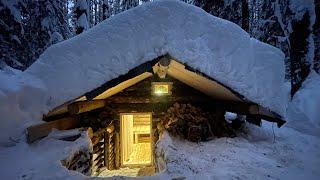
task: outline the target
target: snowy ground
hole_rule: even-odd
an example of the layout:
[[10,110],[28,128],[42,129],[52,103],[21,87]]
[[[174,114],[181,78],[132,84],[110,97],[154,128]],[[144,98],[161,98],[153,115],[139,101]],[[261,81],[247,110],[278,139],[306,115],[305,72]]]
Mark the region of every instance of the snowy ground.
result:
[[242,134],[236,138],[221,138],[198,144],[191,143],[186,141],[182,141],[175,138],[172,139],[172,144],[169,143],[168,158],[170,161],[168,165],[169,174],[175,177],[183,177],[207,179],[300,179],[304,178],[309,179],[319,179],[320,175],[319,166],[320,168],[320,138],[315,136],[304,134],[290,128],[285,127],[280,129],[274,128],[275,137],[273,134],[273,129],[271,124],[265,124],[262,129],[250,125],[248,134]]
[[[308,135],[290,128],[285,127],[280,129],[274,127],[275,137],[273,134],[272,124],[268,123],[261,128],[249,125],[247,134],[242,133],[236,138],[221,138],[210,141],[197,144],[185,141],[175,138],[165,137],[166,155],[168,162],[168,172],[162,173],[150,178],[160,179],[171,177],[187,177],[187,179],[291,179],[318,179],[320,176],[320,136]],[[65,158],[73,149],[82,144],[84,139],[81,138],[75,142],[66,142],[57,140],[50,138],[46,138],[41,141],[33,145],[28,145],[23,142],[19,143],[15,146],[0,149],[0,159],[1,179],[85,179],[89,178],[78,173],[66,170],[60,163],[60,160]]]
[[48,179],[69,179],[72,175],[76,180],[84,176],[75,172],[69,171],[61,165],[60,160],[67,158],[74,150],[79,149],[80,146],[83,146],[87,139],[86,137],[81,137],[74,142],[70,142],[58,140],[54,138],[47,137],[40,141],[30,145],[23,141],[11,147],[0,147],[0,167],[1,171],[0,175],[1,179],[6,180],[13,180],[17,179],[21,180]]

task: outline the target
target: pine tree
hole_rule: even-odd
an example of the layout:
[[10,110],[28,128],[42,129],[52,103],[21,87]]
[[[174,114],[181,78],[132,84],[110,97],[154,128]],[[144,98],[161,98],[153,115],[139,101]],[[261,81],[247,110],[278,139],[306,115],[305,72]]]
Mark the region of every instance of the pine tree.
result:
[[23,5],[21,1],[15,1],[15,3],[9,3],[5,0],[0,0],[0,43],[0,62],[5,63],[10,66],[14,68],[22,70],[26,68],[26,65],[28,61],[29,53],[27,43],[24,37],[24,30],[23,25],[21,19],[21,9]]
[[313,35],[315,51],[314,54],[314,58],[313,67],[316,72],[320,73],[320,1],[317,1],[315,0],[315,8],[316,18],[315,23],[313,27]]
[[103,14],[102,12],[103,16],[102,14],[102,20],[104,20],[110,17],[111,14],[110,13],[111,7],[110,9],[109,0],[103,0],[102,9]]
[[75,30],[76,34],[79,34],[83,32],[84,31],[88,30],[90,26],[88,21],[89,13],[89,8],[88,4],[86,0],[76,0],[74,7],[74,13],[76,21],[75,26]]
[[[237,0],[231,1],[227,3],[223,0],[213,0],[209,1],[205,0],[193,0],[193,4],[201,8],[207,12],[215,16],[228,20],[237,24],[245,30],[248,31],[249,29],[249,13],[248,9],[249,9],[247,0]],[[185,2],[190,2],[187,0],[185,0]]]
[[292,18],[292,13],[289,7],[289,0],[281,0],[283,1],[273,0],[268,1],[260,0],[251,0],[251,8],[250,31],[249,31],[252,36],[264,42],[279,48],[283,51],[285,55],[286,73],[286,78],[290,80],[290,44],[289,40],[290,30],[290,25]]
[[311,65],[306,56],[307,56],[308,48],[308,38],[310,34],[309,25],[310,27],[310,17],[308,12],[306,12],[301,20],[293,20],[292,23],[292,32],[290,35],[290,42],[291,48],[290,48],[291,70],[291,98],[298,91],[301,86],[303,82],[307,77],[310,71],[310,67]]
[[112,15],[115,15],[121,12],[120,0],[112,0],[112,8],[113,6],[112,10],[113,8]]
[[95,0],[93,1],[94,11],[94,25],[98,24],[100,21],[99,22],[98,11],[98,5],[99,5],[97,0]]
[[242,15],[241,13],[242,18],[241,27],[247,32],[249,32],[249,5],[247,0],[243,0],[241,1],[241,5],[242,9],[241,8]]
[[30,44],[31,52],[30,51],[31,56],[27,65],[28,66],[32,64],[46,48],[53,44],[69,38],[71,34],[65,15],[64,9],[65,5],[65,1],[48,0],[46,1],[37,1],[27,0],[26,6],[27,12],[23,15],[24,17],[25,36],[29,44]]
[[142,3],[146,3],[151,1],[150,0],[141,0]]
[[[46,48],[53,44],[70,37],[71,35],[66,19],[65,6],[65,0],[55,1],[57,0],[38,1],[26,0],[22,0],[17,3],[11,8],[1,8],[1,19],[3,27],[0,31],[4,36],[3,41],[8,43],[3,43],[5,47],[0,47],[0,51],[4,51],[6,53],[0,53],[7,57],[3,60],[12,67],[24,70],[26,68],[32,64]],[[1,5],[5,5],[1,0]]]
[[138,6],[139,4],[139,0],[122,0],[120,5],[121,7],[121,11],[125,11],[134,7]]
[[49,45],[54,44],[63,40],[70,38],[71,34],[68,23],[66,17],[65,9],[65,5],[67,0],[58,0],[60,1],[54,0],[45,0],[47,1],[43,1],[43,5],[41,7],[43,8],[41,12],[43,12],[42,15],[41,24],[41,28],[49,34],[50,38]]
[[220,17],[222,10],[224,7],[224,0],[214,0],[210,1],[204,0],[194,0],[193,4],[196,6],[197,6],[201,8],[207,12],[215,16]]

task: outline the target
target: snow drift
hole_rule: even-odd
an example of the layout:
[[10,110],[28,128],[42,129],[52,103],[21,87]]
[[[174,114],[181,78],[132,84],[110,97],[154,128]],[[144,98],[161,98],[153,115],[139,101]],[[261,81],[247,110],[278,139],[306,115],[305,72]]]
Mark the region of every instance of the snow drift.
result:
[[287,119],[289,120],[289,125],[306,133],[320,136],[320,115],[319,111],[320,103],[320,75],[313,71],[312,71],[304,82],[301,88],[294,96],[292,100],[288,105]]
[[[101,85],[105,82],[126,73],[131,69],[145,62],[167,53],[182,62],[208,75],[241,94],[246,98],[283,115],[285,108],[285,98],[282,87],[284,80],[284,54],[276,48],[253,39],[243,30],[235,24],[213,16],[194,6],[176,1],[160,1],[152,3],[148,3],[115,16],[101,23],[95,27],[69,40],[54,45],[47,49],[33,65],[24,72],[12,75],[10,82],[16,81],[17,87],[13,90],[8,90],[7,86],[13,85],[1,83],[0,94],[0,113],[5,117],[1,119],[2,123],[7,122],[12,126],[16,126],[20,120],[20,126],[26,126],[27,122],[38,121],[43,113],[67,101],[77,97]],[[15,133],[1,125],[1,141]]]

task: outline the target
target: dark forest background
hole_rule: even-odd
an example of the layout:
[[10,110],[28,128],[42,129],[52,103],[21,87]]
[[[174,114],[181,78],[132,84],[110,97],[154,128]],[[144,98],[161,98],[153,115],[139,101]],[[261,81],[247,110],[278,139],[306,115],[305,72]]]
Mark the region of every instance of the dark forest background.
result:
[[[0,69],[7,66],[17,69],[24,70],[30,66],[39,56],[43,51],[51,45],[70,38],[85,31],[101,22],[117,14],[145,3],[153,3],[148,0],[0,0]],[[301,87],[302,83],[311,71],[320,72],[320,24],[319,20],[320,12],[320,0],[182,0],[185,2],[199,7],[213,15],[233,22],[239,25],[253,37],[259,40],[277,47],[281,49],[286,55],[285,61],[286,67],[286,79],[291,81],[292,88],[291,93],[292,96]]]

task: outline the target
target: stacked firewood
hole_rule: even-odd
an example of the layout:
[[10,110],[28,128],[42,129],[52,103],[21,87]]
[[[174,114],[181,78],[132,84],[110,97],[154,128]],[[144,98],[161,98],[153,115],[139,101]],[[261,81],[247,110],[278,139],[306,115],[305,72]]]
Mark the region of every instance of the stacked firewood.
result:
[[199,108],[195,107],[190,104],[181,104],[175,103],[174,105],[167,110],[167,114],[164,117],[163,124],[165,128],[166,129],[171,133],[195,142],[203,140],[205,140],[211,135],[210,128],[208,123],[208,119],[206,117],[206,113],[204,112]]
[[79,115],[79,119],[81,122],[82,126],[87,127],[91,127],[95,133],[97,131],[102,127],[107,127],[111,122],[112,121],[110,117],[112,117],[115,115],[110,112],[109,108],[103,108],[96,110],[95,110],[88,112],[83,113]]
[[92,152],[87,149],[80,149],[80,150],[76,152],[70,157],[61,161],[62,165],[66,167],[67,169],[76,171],[81,173],[85,175],[91,175],[91,171],[92,163],[91,158],[92,160]]
[[104,139],[105,129],[102,128],[97,131],[93,133],[93,135],[91,139],[93,147],[93,155],[92,162],[93,160],[92,167],[92,175],[96,175],[100,173],[101,169],[101,168],[105,166],[104,161],[105,163],[104,155],[105,147]]
[[194,106],[190,104],[182,104],[176,103],[167,110],[167,114],[164,117],[162,122],[165,129],[167,129],[171,134],[182,137],[190,141],[196,142],[209,140],[212,136],[234,136],[232,129],[228,126],[230,126],[225,120],[223,114],[219,117],[219,113],[213,112],[207,112],[203,110],[199,107]]

